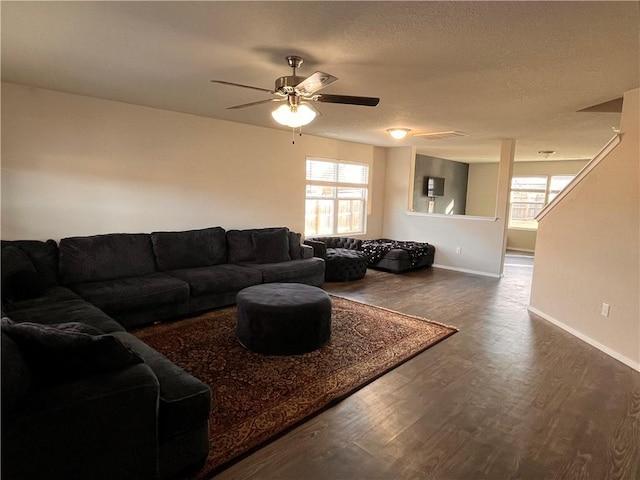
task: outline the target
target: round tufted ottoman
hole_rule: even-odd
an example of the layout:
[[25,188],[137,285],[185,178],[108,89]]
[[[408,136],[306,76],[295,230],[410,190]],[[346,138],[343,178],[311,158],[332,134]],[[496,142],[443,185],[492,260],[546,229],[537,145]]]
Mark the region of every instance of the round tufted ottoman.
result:
[[368,262],[366,254],[358,250],[342,248],[328,248],[325,269],[325,281],[344,281],[361,279],[365,276]]
[[321,347],[327,342],[331,333],[331,300],[326,292],[319,288],[303,284],[289,283],[268,283],[245,288],[237,294],[237,319],[236,334],[241,344],[251,351],[272,355],[289,355],[305,353]]

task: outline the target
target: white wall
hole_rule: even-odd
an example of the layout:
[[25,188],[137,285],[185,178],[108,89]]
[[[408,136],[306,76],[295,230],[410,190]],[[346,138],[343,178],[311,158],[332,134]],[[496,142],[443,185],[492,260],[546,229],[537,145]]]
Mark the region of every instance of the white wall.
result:
[[220,225],[227,229],[283,225],[300,232],[304,231],[305,160],[308,155],[368,163],[371,169],[372,187],[370,194],[372,200],[368,236],[381,237],[384,187],[385,158],[374,147],[304,135],[293,146],[291,131],[255,127],[185,114],[11,84],[2,83],[2,239],[41,239],[114,232],[148,232],[156,230],[176,230]]
[[469,169],[467,191],[466,214],[474,216],[487,216],[492,217],[495,215],[498,173],[499,162],[493,162],[491,163],[469,163]]
[[[504,218],[488,218],[480,219],[467,216],[427,215],[408,212],[409,189],[413,182],[412,173],[415,150],[410,147],[387,148],[387,156],[385,190],[385,202],[383,228],[383,236],[400,240],[424,241],[432,244],[436,247],[435,265],[454,269],[500,277],[502,265],[502,243],[504,228]],[[461,254],[456,253],[458,246],[461,250]]]
[[[620,129],[624,132],[619,145],[552,209],[539,222],[530,309],[636,369],[640,370],[640,194],[639,181],[640,145],[639,141],[640,119],[640,89],[625,93]],[[610,314],[607,319],[601,315],[601,305],[605,302],[611,305]]]

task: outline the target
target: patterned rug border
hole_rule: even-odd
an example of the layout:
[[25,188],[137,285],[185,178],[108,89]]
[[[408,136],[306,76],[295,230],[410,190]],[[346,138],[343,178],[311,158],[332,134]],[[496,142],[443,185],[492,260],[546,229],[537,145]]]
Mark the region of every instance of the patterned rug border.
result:
[[[296,415],[291,418],[286,406],[290,404],[290,398],[285,398],[259,412],[257,416],[251,417],[237,424],[235,428],[210,437],[210,445],[231,443],[220,463],[215,464],[215,456],[210,458],[209,466],[205,465],[202,470],[193,473],[189,478],[195,480],[211,479],[218,474],[342,401],[378,379],[459,331],[456,327],[415,315],[408,314],[353,299],[331,294],[332,301],[345,302],[341,308],[348,310],[350,303],[362,308],[369,315],[376,311],[383,311],[395,316],[399,319],[407,319],[406,325],[416,322],[423,322],[445,330],[433,332],[428,329],[399,338],[397,342],[388,345],[375,357],[368,356],[357,362],[352,362],[341,366],[329,375],[299,390],[298,400],[305,398],[305,393],[312,393],[306,403],[295,404],[297,408]],[[180,330],[182,322],[199,321],[203,316],[236,308],[231,306],[186,319],[141,329],[141,333],[162,326],[165,332]],[[282,429],[270,434],[269,425]],[[421,346],[414,349],[416,342]],[[254,445],[247,448],[247,443]]]

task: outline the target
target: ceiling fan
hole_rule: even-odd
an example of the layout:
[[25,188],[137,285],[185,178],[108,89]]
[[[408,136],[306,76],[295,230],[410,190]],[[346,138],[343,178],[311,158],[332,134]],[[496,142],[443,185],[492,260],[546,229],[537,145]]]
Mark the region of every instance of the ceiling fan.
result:
[[286,56],[289,65],[293,70],[293,75],[276,78],[274,90],[272,90],[220,80],[211,80],[211,82],[256,90],[272,94],[274,98],[228,107],[228,109],[239,109],[271,102],[287,102],[272,112],[272,116],[279,123],[294,128],[309,124],[315,117],[318,112],[310,103],[315,102],[334,103],[375,107],[381,99],[374,97],[369,97],[327,94],[317,94],[319,90],[338,80],[335,76],[323,72],[317,71],[307,78],[296,75],[296,70],[303,64],[303,59],[298,56]]

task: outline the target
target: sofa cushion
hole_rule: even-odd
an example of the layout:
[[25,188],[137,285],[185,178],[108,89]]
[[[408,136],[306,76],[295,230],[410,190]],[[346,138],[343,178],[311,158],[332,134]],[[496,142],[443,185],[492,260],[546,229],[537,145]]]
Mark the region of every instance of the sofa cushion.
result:
[[1,335],[1,345],[0,347],[2,368],[1,395],[2,413],[3,417],[9,412],[15,409],[22,399],[28,392],[31,389],[33,373],[20,349],[11,337],[2,332]]
[[191,291],[191,296],[198,296],[215,293],[234,292],[250,286],[262,283],[262,274],[258,270],[238,265],[230,264],[224,264],[194,269],[176,270],[167,273],[188,283]]
[[57,286],[44,290],[41,295],[36,297],[3,305],[4,310],[9,313],[20,310],[33,308],[35,306],[47,307],[53,303],[62,302],[73,299],[81,299],[81,297],[71,290],[66,287]]
[[2,248],[9,246],[17,247],[28,255],[37,271],[40,282],[43,288],[49,288],[59,284],[58,275],[58,248],[57,243],[53,240],[42,241],[32,240],[19,240],[9,241],[3,240],[1,243]]
[[46,290],[42,296],[21,302],[6,305],[6,310],[12,320],[19,322],[30,322],[48,325],[69,322],[81,322],[96,328],[102,333],[125,330],[120,324],[101,310],[65,287],[54,287]]
[[71,285],[70,288],[94,305],[108,313],[117,313],[135,310],[142,310],[163,305],[184,302],[188,302],[189,294],[189,285],[182,281],[165,273],[154,273],[149,275],[98,282],[90,282]]
[[227,258],[227,250],[225,230],[219,226],[205,229],[176,232],[155,232],[150,234],[158,270],[163,271],[208,266],[225,263]]
[[239,230],[228,230],[226,235],[227,239],[227,251],[228,255],[227,262],[229,263],[236,264],[244,262],[253,262],[256,260],[254,250],[253,239],[252,234],[255,232],[266,232],[283,229],[288,230],[286,227],[269,227],[267,228]]
[[145,275],[156,272],[156,265],[151,240],[149,234],[107,234],[85,237],[75,237],[65,238],[60,241],[59,252],[59,270],[61,282],[65,285],[86,282],[93,282]]
[[26,253],[14,246],[8,246],[1,249],[1,270],[2,292],[2,299],[4,303],[8,303],[18,301],[25,300],[39,296],[43,291],[37,272],[31,260]]
[[289,253],[289,232],[285,229],[279,229],[271,231],[258,231],[252,233],[252,240],[256,262],[261,264],[268,263],[277,263],[291,260]]
[[266,264],[250,263],[243,264],[246,266],[258,270],[262,273],[262,277],[263,283],[285,282],[298,282],[305,278],[318,275],[324,278],[324,271],[325,265],[323,260],[318,258],[306,259],[284,262]]
[[211,407],[211,392],[208,386],[191,375],[136,337],[126,332],[120,332],[113,334],[120,340],[144,359],[145,363],[151,368],[158,378],[160,389],[159,422],[160,433],[161,437],[169,437],[188,430],[208,420]]
[[95,328],[82,323],[74,322],[51,325],[45,325],[28,322],[18,323],[3,317],[1,325],[2,332],[10,337],[19,347],[32,368],[40,374],[41,380],[51,383],[77,378],[95,372],[102,372],[121,368],[143,362],[142,358],[111,334],[103,334]]

